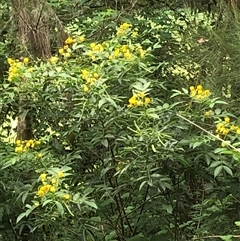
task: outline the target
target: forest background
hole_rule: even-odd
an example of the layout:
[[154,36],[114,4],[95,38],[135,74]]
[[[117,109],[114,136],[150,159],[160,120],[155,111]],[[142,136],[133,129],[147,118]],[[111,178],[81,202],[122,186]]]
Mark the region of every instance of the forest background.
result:
[[165,1],[155,0],[17,0],[6,1],[0,0],[0,124],[0,240],[23,241],[101,241],[135,241],[238,240],[240,236],[240,164],[240,122],[239,118],[240,86],[240,7],[237,0],[174,0]]

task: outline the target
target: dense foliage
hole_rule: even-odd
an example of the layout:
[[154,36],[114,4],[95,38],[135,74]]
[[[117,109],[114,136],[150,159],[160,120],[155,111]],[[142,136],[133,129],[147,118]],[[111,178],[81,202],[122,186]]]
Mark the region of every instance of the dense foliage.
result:
[[1,170],[0,185],[0,240],[52,241],[57,240],[153,241],[162,240],[176,241],[195,240],[234,240],[239,238],[240,215],[239,211],[240,201],[239,187],[240,135],[238,84],[239,60],[239,11],[236,1],[198,1],[194,4],[178,1],[129,1],[71,1],[41,1],[37,4],[33,1],[14,1],[0,4],[3,28],[0,45],[1,56],[0,137],[0,166]]

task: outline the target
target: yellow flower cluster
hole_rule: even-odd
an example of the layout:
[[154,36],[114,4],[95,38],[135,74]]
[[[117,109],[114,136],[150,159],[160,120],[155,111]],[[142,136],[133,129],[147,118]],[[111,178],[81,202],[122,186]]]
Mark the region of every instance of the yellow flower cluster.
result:
[[67,58],[69,58],[71,55],[71,50],[70,50],[68,45],[64,45],[63,48],[61,48],[58,50],[59,54]]
[[211,109],[210,111],[206,111],[205,114],[206,117],[210,116],[212,112],[211,113]]
[[[40,145],[41,143],[41,141],[39,140],[35,140],[29,139],[31,140],[20,141],[22,140],[17,140],[15,144],[16,144],[15,151],[17,153],[22,153],[27,151],[28,149],[33,148],[37,145]],[[42,155],[40,152],[38,155],[39,159],[40,157],[41,159]]]
[[233,124],[231,124],[231,121],[229,117],[225,117],[223,121],[222,122],[217,124],[216,128],[216,132],[220,135],[224,135],[224,136],[228,135],[229,132],[232,132],[237,134],[240,135],[240,126],[237,126]]
[[[86,37],[82,36],[78,38],[80,39],[79,40],[75,38],[71,37],[69,37],[64,41],[65,45],[61,48],[58,50],[58,53],[64,57],[68,58],[71,57],[71,50],[69,46],[72,44],[76,43],[77,41],[82,42],[86,39],[84,38]],[[52,56],[49,60],[50,63],[53,64],[57,63],[57,62],[59,58],[56,56]]]
[[89,88],[89,86],[93,85],[99,78],[99,74],[95,72],[94,73],[90,73],[90,72],[84,69],[83,71],[82,69],[82,73],[81,75],[82,79],[86,81],[86,84],[84,86],[84,92],[88,92]]
[[29,62],[29,58],[25,57],[25,59],[24,57],[21,63],[18,59],[15,60],[11,58],[8,58],[7,61],[10,66],[8,70],[8,80],[11,81],[15,78],[19,76],[21,67],[23,67],[23,66],[28,64]]
[[114,49],[114,50],[109,56],[109,60],[112,60],[118,58],[123,58],[129,60],[131,60],[133,58],[134,54],[136,54],[140,56],[142,59],[145,55],[146,50],[143,50],[142,46],[136,46],[138,47],[133,46],[132,45],[130,49],[130,47],[126,45],[122,45],[119,47]]
[[55,64],[58,60],[58,57],[56,56],[52,56],[49,60],[49,61],[51,64]]
[[[67,58],[69,58],[71,55],[71,50],[69,46],[70,45],[78,41],[77,40],[76,38],[69,37],[65,40],[65,44],[62,48],[61,47],[58,51],[59,54]],[[84,36],[83,36],[79,38],[80,42],[83,42],[85,40]]]
[[210,91],[208,89],[204,90],[202,86],[203,85],[199,85],[195,88],[194,86],[190,86],[190,95],[191,97],[196,99],[201,100],[209,96],[210,95]]
[[91,43],[90,46],[91,50],[87,51],[86,55],[87,54],[92,60],[93,61],[97,60],[96,59],[96,55],[98,55],[100,53],[104,52],[104,48],[102,44]]
[[139,106],[148,105],[151,101],[152,100],[148,97],[145,96],[147,95],[143,92],[139,92],[137,93],[133,93],[133,95],[129,100],[128,108],[129,107],[135,107]]
[[[42,183],[42,184],[38,189],[37,194],[39,197],[43,197],[48,193],[55,193],[57,190],[59,185],[60,179],[64,177],[64,173],[61,171],[60,171],[56,174],[58,175],[47,175],[46,173],[42,173],[39,177],[39,179]],[[69,194],[65,194],[61,196],[63,197],[61,198],[68,200],[70,199],[70,195]]]
[[120,25],[120,26],[117,30],[117,35],[123,35],[132,28],[132,25],[128,23],[124,23]]
[[75,43],[77,40],[75,38],[69,37],[65,40],[65,44],[67,45]]

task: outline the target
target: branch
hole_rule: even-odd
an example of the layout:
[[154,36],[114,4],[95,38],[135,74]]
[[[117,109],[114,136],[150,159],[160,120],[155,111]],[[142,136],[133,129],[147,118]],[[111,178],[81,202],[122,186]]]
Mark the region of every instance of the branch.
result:
[[136,222],[134,229],[132,233],[132,236],[134,236],[136,232],[137,228],[137,225],[140,220],[141,216],[142,212],[143,214],[144,207],[146,203],[148,193],[149,189],[149,185],[147,185],[147,187],[144,198],[144,203],[141,207],[139,214],[139,216]]
[[214,138],[219,140],[221,141],[228,146],[231,147],[231,148],[239,153],[240,153],[240,150],[235,147],[229,143],[227,142],[223,139],[213,134],[200,126],[195,123],[184,117],[179,114],[175,114],[179,117],[193,125],[200,129]]

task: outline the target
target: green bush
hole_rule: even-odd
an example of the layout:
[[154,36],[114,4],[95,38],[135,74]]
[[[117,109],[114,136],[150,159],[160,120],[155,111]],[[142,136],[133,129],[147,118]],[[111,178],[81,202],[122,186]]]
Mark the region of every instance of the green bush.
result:
[[[104,240],[109,241],[160,240],[201,240],[206,238],[232,240],[229,234],[237,236],[236,226],[239,220],[239,211],[238,174],[240,126],[237,116],[226,101],[223,87],[219,82],[220,93],[212,85],[208,74],[212,66],[201,66],[201,58],[212,44],[209,34],[213,31],[212,20],[203,14],[190,15],[189,11],[175,12],[163,9],[150,19],[143,16],[138,16],[117,26],[106,23],[106,31],[100,36],[92,36],[92,28],[95,32],[105,15],[98,14],[94,20],[88,19],[79,32],[77,22],[69,25],[70,36],[56,54],[46,60],[35,60],[28,56],[7,59],[9,66],[8,75],[1,86],[2,94],[0,98],[2,108],[10,107],[10,111],[5,115],[4,124],[1,130],[1,166],[2,174],[0,179],[2,198],[0,205],[0,232],[4,240]],[[14,138],[15,130],[9,127],[21,113],[23,120],[29,117],[34,138]],[[194,20],[206,24],[200,29],[193,24]],[[115,12],[107,11],[106,16],[111,16]],[[198,36],[204,30],[207,36]]]

